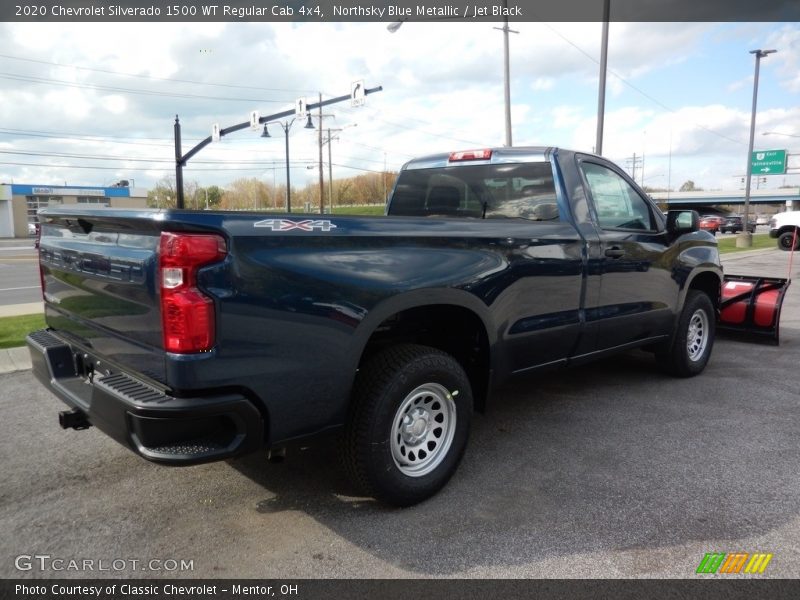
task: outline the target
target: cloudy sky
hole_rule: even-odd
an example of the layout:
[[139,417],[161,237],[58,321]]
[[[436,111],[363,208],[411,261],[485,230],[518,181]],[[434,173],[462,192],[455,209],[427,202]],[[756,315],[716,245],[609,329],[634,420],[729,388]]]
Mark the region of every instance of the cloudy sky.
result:
[[[185,151],[210,133],[212,123],[228,126],[247,120],[252,109],[268,114],[290,109],[298,96],[314,100],[349,93],[351,82],[362,78],[368,87],[382,85],[385,91],[369,96],[365,106],[354,108],[345,103],[325,109],[324,127],[344,128],[332,146],[335,178],[400,167],[409,158],[427,153],[503,145],[502,33],[491,23],[406,23],[394,34],[379,23],[78,23],[1,23],[0,37],[0,182],[107,186],[121,179],[134,180],[136,187],[148,187],[174,172],[173,119],[180,114]],[[800,154],[800,23],[611,23],[604,154],[631,171],[633,154],[644,157],[644,184],[677,189],[688,178],[708,189],[736,189],[746,168],[754,61],[749,49],[774,48],[779,51],[762,61],[755,149],[783,149]],[[601,23],[512,23],[511,42],[513,145],[550,145],[592,151],[595,140]],[[185,180],[220,185],[245,176],[283,182],[284,133],[274,125],[268,140],[249,130],[235,133],[199,153],[185,171]],[[298,120],[290,131],[293,185],[316,179],[317,138]],[[800,185],[800,174],[771,177],[765,186]],[[642,181],[642,166],[637,159],[637,181]]]

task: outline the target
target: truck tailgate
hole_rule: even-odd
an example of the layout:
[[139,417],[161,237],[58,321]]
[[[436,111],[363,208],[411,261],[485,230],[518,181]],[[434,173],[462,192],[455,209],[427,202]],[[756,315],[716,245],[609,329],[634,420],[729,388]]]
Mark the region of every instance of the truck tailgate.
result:
[[75,343],[158,382],[165,382],[165,356],[162,345],[161,318],[156,275],[160,231],[152,220],[107,216],[83,209],[78,217],[52,216],[42,221],[40,243],[40,260],[47,323],[68,341]]

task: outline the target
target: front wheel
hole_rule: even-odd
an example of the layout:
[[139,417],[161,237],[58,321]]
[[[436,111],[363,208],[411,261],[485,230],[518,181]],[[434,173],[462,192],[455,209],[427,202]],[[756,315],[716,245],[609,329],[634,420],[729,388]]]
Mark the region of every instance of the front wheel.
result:
[[679,317],[676,329],[668,343],[658,350],[656,354],[656,360],[668,373],[681,377],[689,377],[702,373],[711,355],[715,334],[715,313],[713,304],[706,294],[697,290],[688,290],[683,309]]
[[794,231],[788,231],[781,234],[778,238],[778,246],[782,251],[798,250],[800,245],[797,241],[800,241],[800,235],[796,235]]
[[382,352],[371,358],[359,371],[348,421],[341,449],[344,465],[354,483],[365,493],[389,504],[408,507],[433,495],[446,484],[458,466],[467,443],[473,404],[470,383],[461,365],[450,355],[430,347],[414,345],[398,345]]

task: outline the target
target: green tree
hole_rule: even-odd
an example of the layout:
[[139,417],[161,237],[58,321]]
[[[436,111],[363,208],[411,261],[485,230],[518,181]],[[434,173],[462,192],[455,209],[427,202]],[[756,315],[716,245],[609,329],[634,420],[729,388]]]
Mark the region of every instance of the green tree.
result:
[[148,191],[147,200],[147,206],[155,208],[174,208],[176,205],[175,179],[171,177],[165,177],[157,183],[155,187]]
[[696,187],[695,182],[691,180],[688,180],[680,186],[679,191],[684,192],[699,191],[703,191],[704,188]]

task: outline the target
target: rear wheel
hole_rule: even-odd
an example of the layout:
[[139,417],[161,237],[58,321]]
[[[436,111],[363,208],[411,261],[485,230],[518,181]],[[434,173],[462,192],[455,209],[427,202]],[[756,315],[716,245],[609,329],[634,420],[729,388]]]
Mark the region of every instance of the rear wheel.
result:
[[796,236],[794,231],[788,231],[781,234],[778,238],[778,247],[782,250],[787,251],[792,250],[794,245],[794,250],[800,249],[800,235]]
[[670,341],[657,351],[656,358],[660,365],[669,373],[681,377],[689,377],[702,373],[711,355],[715,334],[715,312],[712,302],[706,294],[697,290],[689,290],[675,331]]
[[374,356],[361,368],[357,378],[351,410],[342,445],[343,462],[351,478],[361,491],[389,504],[408,506],[430,497],[443,487],[455,471],[466,447],[473,404],[469,381],[462,367],[452,356],[431,347],[412,345],[399,345]]

